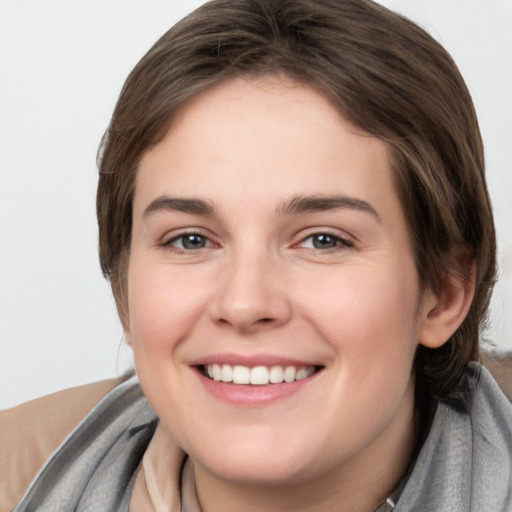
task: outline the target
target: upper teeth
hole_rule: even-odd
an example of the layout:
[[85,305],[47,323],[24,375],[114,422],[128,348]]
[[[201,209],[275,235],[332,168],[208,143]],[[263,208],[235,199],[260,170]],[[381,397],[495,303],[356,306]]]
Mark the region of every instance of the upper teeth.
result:
[[250,384],[257,385],[278,384],[284,382],[289,382],[298,381],[306,378],[313,374],[315,370],[314,366],[303,367],[287,366],[256,366],[252,368],[240,365],[218,364],[210,364],[206,366],[207,374],[210,378],[216,381],[229,382],[236,384]]

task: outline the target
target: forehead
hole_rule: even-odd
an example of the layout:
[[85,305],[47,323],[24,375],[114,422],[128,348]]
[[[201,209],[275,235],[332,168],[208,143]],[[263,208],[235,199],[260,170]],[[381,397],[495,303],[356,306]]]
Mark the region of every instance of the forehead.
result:
[[[151,194],[152,182],[159,187],[167,180],[169,189],[166,193],[180,193],[180,187],[198,191],[206,184],[210,194],[229,183],[230,188],[245,194],[249,182],[255,182],[252,190],[260,189],[264,195],[279,186],[283,192],[308,181],[309,192],[330,193],[333,185],[343,180],[345,188],[369,185],[390,188],[390,154],[386,144],[348,122],[326,98],[313,88],[280,77],[264,77],[250,80],[239,78],[228,80],[192,98],[175,115],[169,130],[163,140],[142,157],[137,178],[136,199],[144,192]],[[360,172],[361,168],[366,168],[368,172]]]

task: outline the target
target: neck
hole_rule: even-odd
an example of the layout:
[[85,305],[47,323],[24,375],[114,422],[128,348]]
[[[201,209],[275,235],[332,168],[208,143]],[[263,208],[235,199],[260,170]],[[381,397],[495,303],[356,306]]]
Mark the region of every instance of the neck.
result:
[[286,482],[261,483],[226,480],[196,463],[194,467],[197,494],[202,512],[217,512],[227,510],[231,512],[276,511],[324,512],[328,511],[347,512],[357,510],[363,512],[373,512],[386,500],[406,472],[413,453],[415,440],[414,411],[414,386],[411,380],[404,403],[391,424],[386,429],[380,437],[351,459],[343,462],[330,470],[307,479],[299,479]]

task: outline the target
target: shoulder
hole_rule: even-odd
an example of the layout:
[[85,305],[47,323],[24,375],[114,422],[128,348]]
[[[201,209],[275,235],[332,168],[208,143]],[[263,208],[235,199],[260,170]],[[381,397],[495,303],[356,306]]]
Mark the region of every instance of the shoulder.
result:
[[482,359],[483,365],[488,369],[506,396],[512,401],[512,353],[498,354],[484,353]]
[[20,499],[31,482],[47,460],[68,435],[99,401],[123,380],[123,378],[106,380],[65,390],[39,398],[0,412],[0,510],[11,510]]

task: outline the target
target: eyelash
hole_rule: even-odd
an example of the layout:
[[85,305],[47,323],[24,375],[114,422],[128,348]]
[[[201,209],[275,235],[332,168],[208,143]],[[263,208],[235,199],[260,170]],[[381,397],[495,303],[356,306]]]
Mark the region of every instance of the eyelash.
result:
[[[302,238],[294,247],[300,247],[325,252],[329,252],[338,250],[347,249],[354,247],[354,242],[326,230],[311,233],[307,236]],[[197,231],[188,231],[179,234],[166,241],[161,245],[165,248],[172,250],[178,254],[182,254],[194,252],[199,250],[217,246],[211,239]],[[205,245],[196,248],[188,247],[184,247],[185,241],[194,237],[199,238],[203,241]],[[326,247],[320,248],[314,246],[315,242],[315,237],[318,239],[324,237],[335,244],[331,247]],[[304,247],[305,242],[311,239],[313,247]],[[181,247],[172,245],[181,240]]]

